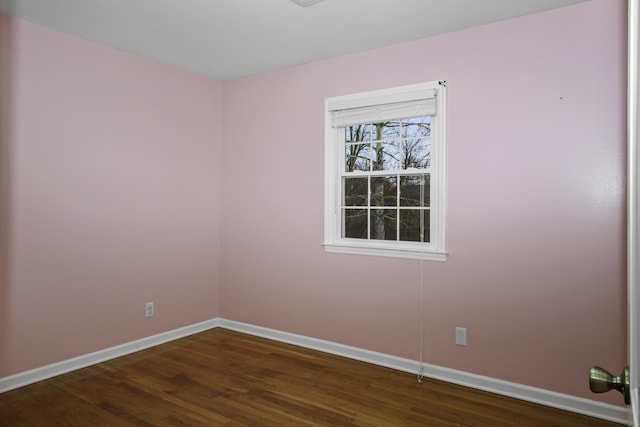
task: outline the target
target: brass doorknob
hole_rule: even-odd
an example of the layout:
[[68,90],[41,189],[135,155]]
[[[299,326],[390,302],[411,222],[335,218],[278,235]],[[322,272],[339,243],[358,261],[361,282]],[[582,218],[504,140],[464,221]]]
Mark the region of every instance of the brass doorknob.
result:
[[622,393],[624,397],[625,404],[630,404],[630,377],[629,366],[625,367],[619,376],[614,376],[606,370],[595,365],[594,367],[590,368],[589,377],[589,382],[590,390],[595,393],[603,393],[615,389]]

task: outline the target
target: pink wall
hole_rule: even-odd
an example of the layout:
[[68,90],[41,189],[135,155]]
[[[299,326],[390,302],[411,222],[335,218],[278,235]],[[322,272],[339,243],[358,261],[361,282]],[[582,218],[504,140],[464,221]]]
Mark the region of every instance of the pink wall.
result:
[[[417,360],[421,305],[424,309],[425,360],[429,363],[616,404],[620,396],[589,394],[586,371],[594,363],[617,370],[625,364],[625,31],[626,13],[624,1],[595,0],[575,6],[450,34],[222,83],[210,80],[0,15],[0,90],[4,90],[0,107],[0,377],[219,316]],[[330,254],[323,252],[323,101],[327,97],[437,79],[449,80],[448,262],[440,263]],[[454,346],[454,326],[468,327],[468,347]],[[148,320],[142,315],[145,301],[156,302],[156,315]],[[424,301],[420,301],[421,268],[425,278]]]
[[[8,18],[0,13],[0,348],[5,348],[8,331],[8,313],[9,307],[7,295],[8,287],[8,209],[8,200],[9,164],[6,140],[7,142],[9,137],[9,86],[9,31]],[[5,366],[6,352],[0,350],[0,367]]]
[[[1,26],[7,45],[1,70],[4,82],[9,80],[9,100],[3,104],[3,118],[8,124],[2,135],[3,218],[2,227],[8,229],[8,237],[1,240],[7,266],[2,285],[2,332],[0,377],[216,317],[218,313],[219,243],[220,83],[27,23],[2,17]],[[144,318],[144,303],[155,301],[156,315],[150,319]]]
[[[420,306],[424,303],[425,359],[429,363],[606,402],[620,403],[619,395],[594,396],[588,391],[587,370],[593,363],[619,370],[625,363],[625,193],[626,1],[595,0],[579,5],[445,35],[222,83],[224,106],[222,114],[222,239],[220,315],[227,318],[413,359],[419,358]],[[448,237],[449,259],[445,264],[323,253],[323,102],[326,97],[447,78],[448,82]],[[454,326],[468,327],[468,347],[454,345]],[[420,302],[420,268],[425,274],[425,298]]]

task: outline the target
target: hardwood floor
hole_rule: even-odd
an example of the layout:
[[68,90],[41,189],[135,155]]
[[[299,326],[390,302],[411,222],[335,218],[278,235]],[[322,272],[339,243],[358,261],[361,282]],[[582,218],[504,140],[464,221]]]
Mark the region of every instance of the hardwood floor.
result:
[[428,379],[418,384],[414,375],[222,329],[212,330],[5,393],[0,395],[0,426],[16,426],[329,426],[515,426],[600,427],[621,425]]

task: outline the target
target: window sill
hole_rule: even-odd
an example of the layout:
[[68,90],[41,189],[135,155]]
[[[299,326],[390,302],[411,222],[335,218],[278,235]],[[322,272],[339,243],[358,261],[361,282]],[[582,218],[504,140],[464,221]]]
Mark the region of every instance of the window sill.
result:
[[357,255],[376,256],[433,261],[438,261],[442,262],[447,260],[448,253],[444,251],[440,251],[431,249],[418,249],[403,247],[391,247],[384,245],[369,244],[365,245],[354,243],[344,243],[323,243],[325,252]]

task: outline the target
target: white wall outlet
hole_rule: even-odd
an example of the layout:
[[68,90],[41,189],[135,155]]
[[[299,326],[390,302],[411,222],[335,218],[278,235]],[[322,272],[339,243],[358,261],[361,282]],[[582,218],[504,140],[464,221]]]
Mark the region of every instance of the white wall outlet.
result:
[[465,328],[460,327],[456,327],[456,334],[455,338],[456,342],[457,345],[466,346],[467,344],[467,329]]
[[145,315],[146,317],[150,317],[154,315],[154,302],[149,302],[145,304]]

